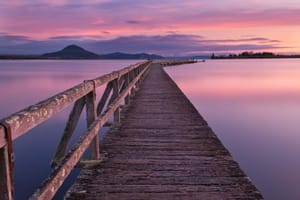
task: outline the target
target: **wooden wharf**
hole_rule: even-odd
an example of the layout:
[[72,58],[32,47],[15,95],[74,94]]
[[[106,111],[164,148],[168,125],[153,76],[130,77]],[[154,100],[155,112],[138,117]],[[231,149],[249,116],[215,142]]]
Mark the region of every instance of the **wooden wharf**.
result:
[[[52,161],[53,171],[29,199],[52,199],[74,167],[82,166],[81,171],[74,184],[67,193],[65,198],[69,200],[80,199],[194,199],[263,199],[261,194],[242,170],[191,103],[164,70],[163,66],[191,63],[195,60],[162,60],[157,62],[145,61],[94,79],[88,80],[65,91],[0,120],[0,199],[7,200],[13,199],[13,168],[14,164],[13,151],[13,141],[39,124],[47,120],[70,105],[73,106],[56,152]],[[67,152],[67,147],[85,106],[87,129],[71,149]],[[112,126],[99,143],[98,131],[113,117],[114,122]],[[107,85],[100,99],[96,102],[97,87]],[[81,160],[82,155],[89,150],[89,160]]]
[[101,144],[101,153],[103,161],[99,165],[84,168],[69,192],[66,199],[70,200],[81,199],[108,199],[112,200],[123,199],[229,199],[262,199],[261,195],[231,156],[195,108],[159,64],[153,64],[146,78],[140,86],[138,91],[122,115],[120,126],[114,128],[106,134]]

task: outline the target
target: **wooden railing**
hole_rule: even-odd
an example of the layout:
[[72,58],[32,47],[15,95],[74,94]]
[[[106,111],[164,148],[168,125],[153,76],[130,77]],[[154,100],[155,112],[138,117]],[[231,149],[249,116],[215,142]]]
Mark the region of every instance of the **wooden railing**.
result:
[[[13,170],[14,166],[13,141],[39,124],[47,120],[70,105],[74,104],[69,116],[65,129],[52,162],[53,170],[49,176],[31,197],[31,199],[52,199],[53,197],[64,181],[81,158],[84,152],[90,147],[90,160],[99,160],[100,156],[99,149],[99,139],[98,134],[99,130],[108,120],[112,115],[116,123],[120,122],[120,107],[122,103],[128,104],[131,96],[134,92],[137,85],[143,78],[151,64],[151,61],[145,61],[94,79],[86,81],[48,99],[24,109],[5,118],[0,121],[0,200],[9,200],[13,199]],[[86,107],[86,115],[88,128],[69,152],[67,152],[67,147],[83,110],[84,106]],[[106,83],[106,87],[98,104],[96,102],[96,89]]]
[[170,66],[177,65],[186,64],[197,63],[197,60],[193,59],[175,59],[171,60],[162,60],[158,62],[163,66]]

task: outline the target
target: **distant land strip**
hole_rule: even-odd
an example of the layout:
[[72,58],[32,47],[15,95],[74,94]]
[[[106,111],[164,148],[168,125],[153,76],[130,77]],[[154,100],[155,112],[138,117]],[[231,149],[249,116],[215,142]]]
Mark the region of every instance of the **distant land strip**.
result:
[[239,54],[234,54],[222,55],[218,55],[212,54],[211,59],[263,59],[280,58],[300,58],[300,55],[285,55],[275,54],[271,52],[261,52],[257,53],[249,52],[246,51]]

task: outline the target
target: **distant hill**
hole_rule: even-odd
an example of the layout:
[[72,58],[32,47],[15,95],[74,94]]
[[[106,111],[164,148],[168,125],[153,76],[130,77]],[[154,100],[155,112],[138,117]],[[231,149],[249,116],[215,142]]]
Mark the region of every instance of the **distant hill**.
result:
[[100,56],[92,52],[86,50],[76,45],[70,45],[59,51],[48,53],[41,55],[41,57],[45,58],[49,58],[66,59],[98,59],[99,57]]
[[113,53],[100,55],[100,58],[105,59],[163,59],[164,57],[158,55],[152,54],[141,53],[139,54],[130,54],[118,52]]
[[76,45],[70,45],[59,51],[44,54],[39,58],[50,59],[163,59],[163,57],[158,55],[152,54],[141,53],[139,54],[131,54],[118,52],[107,54],[99,55],[95,53],[86,50]]

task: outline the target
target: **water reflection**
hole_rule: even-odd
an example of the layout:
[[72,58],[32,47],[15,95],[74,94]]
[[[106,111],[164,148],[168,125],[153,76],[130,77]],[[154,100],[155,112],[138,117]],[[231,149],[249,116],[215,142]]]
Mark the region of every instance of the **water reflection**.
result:
[[300,199],[300,192],[297,187],[300,176],[298,170],[300,167],[300,161],[297,157],[300,150],[300,138],[299,134],[300,130],[298,120],[300,117],[300,59],[292,60],[284,59],[282,60],[230,60],[210,61],[202,63],[167,68],[167,71],[193,103],[198,110],[207,120],[209,124],[242,167],[261,191],[266,199]]
[[[128,66],[137,62],[132,60],[120,61],[83,61],[79,60],[71,61],[55,61],[51,60],[31,61],[0,61],[0,111],[0,119],[8,115],[69,88],[87,79],[91,79],[118,69]],[[14,141],[15,161],[15,199],[27,199],[37,188],[48,175],[51,170],[49,165],[59,141],[72,106],[70,106],[46,122],[38,126],[28,133]],[[72,145],[80,135],[84,132],[86,125],[85,121],[84,110],[74,136],[71,141]],[[62,199],[64,193],[78,173],[77,168],[55,198]],[[104,88],[102,87],[96,91],[100,95]]]

